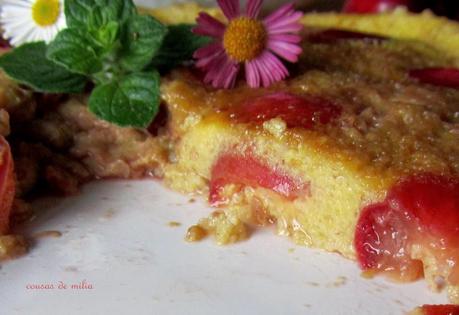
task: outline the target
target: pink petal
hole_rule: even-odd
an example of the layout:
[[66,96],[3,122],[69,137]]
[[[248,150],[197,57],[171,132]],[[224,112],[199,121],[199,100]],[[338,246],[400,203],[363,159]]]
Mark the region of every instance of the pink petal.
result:
[[234,87],[235,83],[236,83],[237,75],[240,69],[240,65],[235,63],[231,69],[231,72],[228,74],[227,79],[225,83],[225,87],[226,89]]
[[250,18],[257,18],[260,12],[263,0],[248,0],[247,5],[247,16]]
[[218,3],[224,14],[227,18],[228,20],[232,20],[240,15],[240,9],[239,0],[217,0]]
[[259,61],[259,62],[263,64],[263,67],[267,73],[270,81],[269,80],[269,84],[266,87],[277,81],[276,78],[274,71],[275,70],[271,68],[269,64],[268,59],[266,56],[266,51],[261,57]]
[[287,69],[284,65],[276,56],[269,52],[268,51],[264,57],[265,64],[270,68],[271,72],[277,82],[285,78],[289,73]]
[[299,23],[292,23],[294,24],[289,24],[281,27],[277,27],[274,29],[268,29],[268,34],[271,35],[276,35],[290,33],[297,33],[301,31],[303,29],[303,25]]
[[297,44],[301,42],[302,38],[300,35],[290,34],[276,34],[274,35],[269,35],[269,40],[276,41],[288,42],[289,43]]
[[236,79],[236,75],[239,69],[239,65],[228,58],[226,58],[225,62],[218,68],[219,72],[215,77],[212,83],[212,85],[216,88],[223,88],[227,89],[233,86],[234,84]]
[[[273,83],[281,80],[288,76],[288,71],[286,68],[278,58],[268,51],[264,51],[261,56],[256,59],[252,61],[252,68],[248,70],[250,70],[252,76],[256,71],[261,79],[263,87],[267,87]],[[255,79],[251,78],[252,83],[248,81],[249,85],[253,83],[255,86]]]
[[226,59],[228,59],[229,58],[225,54],[221,54],[217,56],[215,56],[209,65],[206,70],[208,70],[204,79],[204,82],[208,84],[213,82],[217,76],[218,76],[220,71],[221,65],[225,63]]
[[302,18],[303,17],[303,13],[298,11],[293,11],[288,14],[277,19],[273,21],[268,22],[264,21],[267,26],[275,27],[275,26],[279,25],[283,25],[291,23],[296,22]]
[[254,62],[260,74],[263,87],[268,87],[274,80],[269,70],[266,66],[263,59],[260,57],[254,60]]
[[192,29],[193,33],[201,35],[209,36],[218,38],[222,37],[225,30],[225,25],[208,14],[201,12],[196,20],[198,25]]
[[198,49],[194,52],[193,56],[195,59],[199,59],[203,58],[208,57],[223,49],[221,42],[214,42]]
[[287,3],[272,13],[263,20],[264,23],[267,24],[273,22],[278,19],[278,18],[283,16],[290,11],[293,11],[294,9],[294,3]]
[[253,61],[249,61],[245,62],[245,72],[246,80],[249,86],[253,88],[258,88],[260,85],[260,75],[258,69],[256,65]]
[[259,86],[264,86],[264,82],[268,81],[268,79],[265,72],[260,65],[258,59],[256,59],[252,61],[254,68],[258,73],[260,79]]
[[223,52],[221,55],[215,56],[207,67],[208,71],[203,81],[208,84],[212,84],[213,87],[218,88],[229,88],[233,87],[236,81],[238,70],[239,72],[239,65],[233,61]]
[[218,65],[218,72],[213,81],[212,84],[215,88],[223,88],[225,84],[225,81],[228,75],[231,70],[231,64],[229,60],[229,58],[226,58],[224,62],[224,63]]
[[270,23],[265,23],[266,29],[267,27],[268,32],[271,30],[275,30],[282,27],[293,24],[297,23],[301,18],[304,14],[301,12],[296,12],[291,15]]
[[292,62],[296,62],[298,61],[298,57],[301,53],[302,52],[302,48],[298,45],[285,42],[279,41],[268,40],[267,47],[267,48],[288,61]]
[[210,56],[198,59],[196,63],[196,66],[204,70],[212,69],[213,65],[226,55],[224,50],[222,49],[221,49],[217,51],[216,50],[215,54],[211,55]]

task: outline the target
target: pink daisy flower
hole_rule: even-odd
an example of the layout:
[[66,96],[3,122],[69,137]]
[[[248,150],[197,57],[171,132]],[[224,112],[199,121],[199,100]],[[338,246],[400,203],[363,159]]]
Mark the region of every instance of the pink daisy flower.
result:
[[294,10],[294,4],[286,4],[262,20],[257,19],[262,5],[262,0],[248,0],[245,14],[240,11],[239,0],[217,0],[219,5],[229,22],[225,25],[208,14],[201,12],[197,20],[197,26],[193,29],[194,33],[215,38],[212,43],[197,50],[194,54],[194,58],[197,59],[196,66],[206,72],[204,82],[218,88],[231,88],[235,85],[238,72],[244,66],[246,81],[250,87],[268,86],[275,82],[282,80],[288,76],[288,70],[278,57],[280,57],[290,62],[296,62],[302,50],[298,44],[301,40],[299,33],[303,27],[299,22],[303,14]]

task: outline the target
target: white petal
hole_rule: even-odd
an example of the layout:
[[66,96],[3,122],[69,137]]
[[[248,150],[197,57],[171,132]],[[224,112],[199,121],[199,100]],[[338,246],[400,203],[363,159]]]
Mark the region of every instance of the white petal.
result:
[[31,8],[33,4],[33,0],[29,1],[13,0],[4,0],[4,5],[3,3],[2,8],[10,7],[21,8]]
[[35,0],[4,0],[2,6],[0,16],[0,23],[3,28],[5,37],[10,39],[11,44],[14,46],[27,42],[43,40],[47,42],[51,42],[60,30],[66,27],[66,22],[63,10],[64,6],[63,0],[59,0],[60,6],[60,13],[56,21],[53,25],[42,27],[44,26],[37,25],[32,16],[32,8]]

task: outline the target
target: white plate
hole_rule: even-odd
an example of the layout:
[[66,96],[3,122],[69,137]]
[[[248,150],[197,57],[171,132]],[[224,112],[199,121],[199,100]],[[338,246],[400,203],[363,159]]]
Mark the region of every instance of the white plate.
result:
[[[159,182],[145,181],[111,181],[88,184],[79,196],[62,200],[52,206],[42,201],[44,213],[25,229],[30,233],[57,229],[63,233],[61,238],[47,238],[39,240],[28,256],[4,265],[0,272],[0,314],[231,314],[400,314],[418,305],[426,303],[446,303],[446,296],[430,293],[423,281],[407,285],[393,284],[382,279],[364,280],[355,264],[337,255],[295,246],[286,238],[275,236],[271,231],[257,232],[248,241],[220,248],[210,240],[192,244],[185,242],[183,238],[188,226],[209,213],[210,209],[202,202],[189,203],[190,198],[165,189]],[[92,289],[77,289],[70,286],[80,284],[84,280]],[[53,285],[54,289],[31,289],[31,285]],[[170,221],[181,222],[181,227],[170,227]],[[67,289],[58,289],[59,282],[66,284]]]
[[[209,240],[194,244],[187,243],[183,240],[187,227],[211,211],[203,202],[189,203],[190,198],[170,191],[154,181],[123,182],[110,181],[86,185],[81,195],[51,203],[44,201],[37,204],[42,210],[40,217],[25,227],[27,233],[56,230],[63,233],[62,237],[41,239],[27,256],[0,266],[0,314],[247,314],[399,314],[425,303],[446,303],[446,297],[428,291],[424,282],[401,285],[393,284],[382,279],[364,280],[355,264],[337,255],[295,246],[287,239],[275,236],[271,231],[257,232],[248,241],[221,248]],[[165,5],[171,2],[167,0],[151,1],[145,0],[144,5]],[[179,227],[168,226],[171,221],[181,222]],[[43,285],[51,289],[35,289]]]

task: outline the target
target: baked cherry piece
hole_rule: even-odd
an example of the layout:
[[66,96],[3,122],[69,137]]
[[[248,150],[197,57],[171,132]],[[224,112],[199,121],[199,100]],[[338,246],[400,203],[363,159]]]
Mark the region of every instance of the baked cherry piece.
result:
[[350,13],[377,13],[390,11],[394,9],[399,6],[407,6],[413,1],[407,0],[347,0],[343,8],[343,12]]
[[361,14],[370,13],[378,13],[390,11],[400,6],[404,6],[409,10],[413,12],[421,12],[428,9],[437,15],[445,16],[451,19],[459,19],[459,2],[450,0],[347,0],[344,5],[343,11],[347,13],[357,13]]
[[413,254],[435,258],[438,269],[448,275],[448,282],[454,285],[459,285],[459,231],[459,179],[430,174],[424,174],[410,177],[398,183],[391,189],[383,202],[368,206],[362,210],[355,232],[355,245],[358,261],[362,269],[385,273],[399,280],[406,281],[414,280],[422,276],[423,272],[422,262],[413,258]]
[[8,232],[9,225],[9,221],[10,213],[15,193],[15,184],[13,168],[13,162],[11,154],[10,148],[7,142],[4,138],[0,136],[0,235],[4,234]]
[[410,77],[414,78],[420,81],[420,82],[434,85],[448,87],[452,88],[459,89],[459,69],[453,68],[425,68],[423,69],[416,69],[409,72]]
[[259,97],[244,103],[234,109],[232,114],[237,122],[246,123],[262,123],[274,118],[280,118],[286,122],[288,128],[299,127],[307,129],[312,129],[317,123],[326,124],[341,114],[341,108],[329,101],[315,96],[302,96],[280,92]]
[[308,41],[314,43],[334,43],[339,40],[353,40],[374,41],[379,42],[389,39],[386,37],[373,34],[363,33],[351,31],[336,29],[328,29],[323,31],[311,34],[307,38]]
[[421,308],[423,315],[459,315],[459,305],[423,305]]
[[250,153],[241,154],[231,153],[227,153],[220,156],[212,168],[209,192],[209,200],[212,206],[217,206],[226,203],[221,196],[221,191],[223,187],[229,184],[235,184],[241,187],[248,186],[256,188],[259,187],[270,189],[286,198],[293,199],[301,195],[309,195],[309,185],[287,174],[282,170],[273,168],[262,162]]

